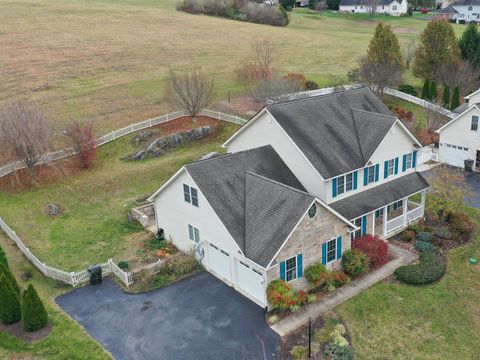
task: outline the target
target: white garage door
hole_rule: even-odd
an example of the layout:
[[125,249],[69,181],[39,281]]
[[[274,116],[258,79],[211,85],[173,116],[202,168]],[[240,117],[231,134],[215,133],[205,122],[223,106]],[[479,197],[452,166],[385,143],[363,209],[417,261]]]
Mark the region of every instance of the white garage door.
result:
[[263,276],[260,271],[245,263],[241,261],[237,261],[238,286],[243,290],[258,300],[263,304],[265,301],[265,292],[263,283],[264,281]]
[[442,143],[444,154],[444,161],[448,164],[457,167],[464,167],[464,160],[472,159],[468,151],[469,150],[465,150],[466,148],[459,146]]
[[209,244],[208,249],[208,264],[209,268],[226,280],[231,281],[230,260],[230,255],[226,252],[220,249],[213,244]]

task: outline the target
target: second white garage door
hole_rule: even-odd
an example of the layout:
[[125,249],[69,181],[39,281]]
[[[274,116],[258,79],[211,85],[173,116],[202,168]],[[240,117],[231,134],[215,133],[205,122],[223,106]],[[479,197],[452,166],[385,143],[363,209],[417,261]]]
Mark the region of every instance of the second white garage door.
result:
[[238,277],[238,281],[237,285],[243,290],[247,293],[252,296],[263,304],[265,303],[265,299],[264,280],[263,276],[260,271],[245,263],[241,261],[237,261],[236,265]]
[[444,143],[443,145],[444,162],[450,165],[463,168],[464,166],[464,161],[472,158],[467,149],[463,147]]
[[231,281],[230,260],[230,255],[226,252],[220,249],[212,244],[208,244],[208,267],[212,270],[218,275],[226,280]]

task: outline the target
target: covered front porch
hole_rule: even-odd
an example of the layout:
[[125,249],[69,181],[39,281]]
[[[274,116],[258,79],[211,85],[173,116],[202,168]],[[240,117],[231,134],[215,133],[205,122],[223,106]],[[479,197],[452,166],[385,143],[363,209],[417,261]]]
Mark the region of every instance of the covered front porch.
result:
[[409,225],[424,217],[425,209],[426,192],[430,185],[425,180],[419,173],[413,173],[370,189],[334,203],[330,204],[334,209],[344,216],[350,219],[359,228],[352,235],[352,239],[368,234],[376,235],[382,238],[386,239],[400,232]]

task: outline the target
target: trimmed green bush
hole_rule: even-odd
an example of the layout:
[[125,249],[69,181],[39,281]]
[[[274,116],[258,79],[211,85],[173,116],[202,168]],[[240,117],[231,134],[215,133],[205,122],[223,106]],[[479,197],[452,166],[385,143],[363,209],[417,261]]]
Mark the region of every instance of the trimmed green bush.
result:
[[444,239],[450,240],[451,239],[455,236],[454,235],[449,229],[445,228],[436,228],[433,233],[433,235],[439,238]]
[[7,277],[3,272],[0,276],[0,321],[4,324],[12,324],[20,321],[21,317],[21,309],[20,305],[19,296],[15,291]]
[[428,79],[426,79],[423,86],[421,97],[422,99],[426,99],[426,100],[430,99],[430,83]]
[[9,268],[0,263],[0,274],[4,274],[7,279],[10,283],[12,287],[17,294],[20,294],[20,289],[18,284],[15,278]]
[[407,94],[409,94],[413,96],[417,96],[418,94],[416,90],[413,86],[407,84],[403,84],[398,87],[398,90]]
[[0,265],[4,265],[7,268],[9,268],[9,266],[7,258],[5,253],[3,249],[0,246]]
[[431,101],[432,100],[436,100],[438,95],[437,92],[437,86],[435,82],[436,81],[431,81],[430,86],[430,93],[429,93]]
[[460,92],[460,87],[458,86],[457,85],[454,89],[452,97],[450,109],[453,110],[460,106],[460,97],[461,99]]
[[422,232],[418,232],[416,237],[417,241],[431,242],[433,239],[433,234],[429,233],[430,232],[420,231]]
[[431,252],[424,252],[420,253],[420,259],[419,263],[411,265],[404,265],[395,270],[394,274],[398,280],[408,284],[417,285],[430,284],[442,278],[447,269],[447,260],[445,255],[439,250]]
[[443,98],[443,105],[448,109],[450,105],[450,87],[448,85],[444,85]]
[[344,252],[342,256],[342,265],[344,270],[347,275],[354,277],[359,276],[368,272],[370,264],[369,259],[366,254],[361,251],[357,249],[351,249]]
[[22,313],[23,327],[25,331],[30,332],[36,331],[41,329],[45,327],[48,323],[48,315],[46,310],[33,285],[29,284],[29,285],[23,294],[22,301],[22,307],[21,309]]
[[128,261],[122,260],[118,262],[118,267],[123,270],[127,270],[129,268],[129,264]]
[[311,285],[316,288],[321,286],[326,282],[328,273],[326,267],[321,263],[316,263],[305,268],[304,271],[304,275],[309,283]]
[[337,344],[333,343],[330,343],[326,345],[323,355],[324,354],[325,358],[335,360],[353,360],[354,358],[353,350],[351,346],[341,346]]
[[416,241],[414,245],[415,250],[416,250],[419,252],[430,252],[435,250],[435,246],[432,244],[428,242],[422,241]]

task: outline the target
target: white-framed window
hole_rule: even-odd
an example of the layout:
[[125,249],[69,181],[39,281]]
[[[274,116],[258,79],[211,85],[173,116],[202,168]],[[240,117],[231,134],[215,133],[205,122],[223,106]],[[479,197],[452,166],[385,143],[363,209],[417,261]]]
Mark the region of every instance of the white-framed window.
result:
[[376,165],[371,165],[373,166],[368,167],[368,184],[375,182],[376,176]]
[[355,239],[362,237],[362,218],[356,218],[353,223],[357,228],[357,230],[353,233],[352,234],[352,240]]
[[343,194],[345,191],[345,177],[343,176],[337,178],[337,195]]
[[409,169],[412,168],[413,153],[408,153],[410,154],[406,154],[405,159],[405,169]]
[[395,5],[393,5],[392,8],[393,11],[396,11],[397,10],[397,6]]
[[186,184],[183,184],[183,186],[184,198],[185,202],[191,203],[192,205],[197,207],[199,206],[198,197],[198,193],[197,189],[190,186]]
[[327,263],[334,261],[336,258],[336,239],[333,239],[327,242],[327,253],[326,257],[327,259]]
[[476,115],[472,116],[471,126],[471,130],[474,131],[478,131],[478,118],[479,120],[478,116],[474,116]]
[[382,208],[375,211],[375,218],[377,219],[383,216],[384,210],[384,208]]
[[472,5],[471,7],[470,5],[468,8],[468,11],[472,11],[473,9]]
[[286,260],[286,280],[287,282],[293,280],[297,278],[297,255]]
[[188,229],[189,239],[195,242],[195,243],[199,243],[200,241],[200,236],[199,229],[189,224],[188,225]]
[[337,195],[339,195],[349,191],[353,190],[354,184],[354,177],[352,172],[348,174],[337,177]]
[[394,175],[395,167],[395,159],[390,159],[392,160],[388,160],[387,172],[387,176],[389,176]]
[[391,212],[391,211],[403,208],[403,200],[400,200],[392,204],[388,205],[387,209],[387,213]]

